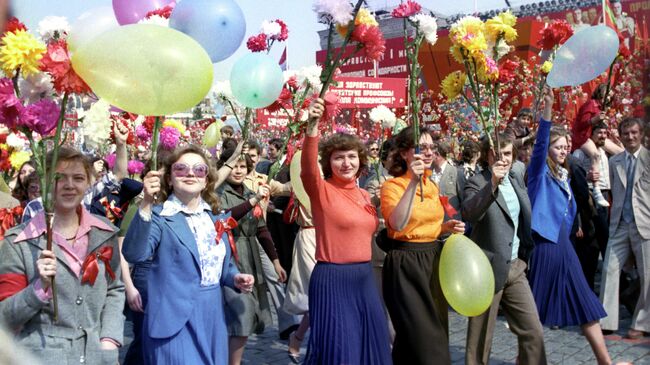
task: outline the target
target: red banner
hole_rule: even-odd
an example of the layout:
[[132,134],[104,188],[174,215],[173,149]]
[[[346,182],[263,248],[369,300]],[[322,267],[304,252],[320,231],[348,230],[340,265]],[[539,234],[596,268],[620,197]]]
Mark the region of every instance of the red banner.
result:
[[[256,109],[257,124],[261,127],[268,128],[283,128],[287,126],[289,118],[285,112],[281,110],[275,112],[271,112],[266,109]],[[287,110],[292,114],[293,110]]]
[[360,77],[337,77],[338,87],[331,86],[330,90],[339,93],[339,105],[343,108],[373,108],[380,105],[384,105],[390,108],[398,108],[406,106],[407,79],[399,78],[382,78]]
[[[386,50],[383,57],[378,61],[378,76],[383,77],[405,78],[408,77],[407,66],[407,60],[405,51],[403,38],[386,39]],[[360,51],[341,67],[341,76],[358,77],[371,77],[375,76],[374,67],[374,63],[366,59]],[[324,65],[326,58],[326,50],[321,50],[316,52],[316,63],[320,65]],[[356,46],[347,46],[345,56],[351,54],[356,48]],[[336,48],[334,52],[337,54],[341,48]]]

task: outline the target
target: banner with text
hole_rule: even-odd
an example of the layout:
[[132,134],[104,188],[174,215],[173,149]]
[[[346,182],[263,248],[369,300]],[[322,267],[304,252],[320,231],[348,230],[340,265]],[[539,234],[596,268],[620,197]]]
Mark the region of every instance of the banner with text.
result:
[[337,77],[338,86],[329,88],[330,90],[339,94],[339,104],[341,108],[373,108],[380,105],[384,105],[390,108],[400,108],[406,106],[407,92],[407,79],[399,78],[382,78],[360,77]]
[[[282,110],[271,112],[266,109],[257,109],[256,112],[257,124],[266,128],[274,129],[275,128],[283,128],[287,126],[289,119],[286,113]],[[287,111],[290,113],[294,113],[292,109]]]

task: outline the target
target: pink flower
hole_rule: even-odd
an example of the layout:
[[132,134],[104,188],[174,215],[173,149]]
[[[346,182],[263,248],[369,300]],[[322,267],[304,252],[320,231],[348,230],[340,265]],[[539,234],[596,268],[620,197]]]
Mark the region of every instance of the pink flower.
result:
[[281,30],[279,34],[272,37],[271,38],[271,39],[279,41],[284,41],[288,39],[288,28],[286,24],[286,23],[279,19],[277,19],[273,22],[275,22],[280,26]]
[[266,51],[267,49],[267,38],[266,34],[262,33],[259,34],[255,36],[251,36],[247,41],[247,48],[253,52],[259,52]]
[[145,143],[151,139],[151,134],[147,129],[145,125],[141,124],[136,127],[135,132],[136,136]]
[[21,112],[24,107],[20,99],[17,98],[14,92],[14,85],[12,80],[8,78],[2,78],[0,81],[0,123],[5,125],[7,128],[11,129],[15,128],[17,122]]
[[111,169],[112,170],[115,164],[116,158],[116,154],[114,153],[112,153],[105,156],[104,159],[107,163],[110,170]]
[[180,138],[180,133],[177,128],[167,126],[162,128],[159,136],[159,140],[164,149],[170,150],[174,149],[178,143]]
[[381,31],[378,26],[370,26],[363,24],[355,26],[351,39],[363,44],[363,48],[366,58],[377,61],[381,58],[385,51],[385,40]]
[[407,18],[419,13],[421,10],[421,6],[417,2],[410,0],[405,1],[407,2],[402,3],[392,11],[391,15],[395,18]]
[[19,126],[23,126],[36,132],[43,136],[48,135],[52,130],[56,128],[60,112],[60,108],[53,100],[47,99],[43,99],[33,104],[30,104],[21,111],[18,123]]
[[128,172],[130,175],[139,174],[144,170],[145,165],[142,161],[136,160],[130,160],[129,162],[128,160],[127,168]]

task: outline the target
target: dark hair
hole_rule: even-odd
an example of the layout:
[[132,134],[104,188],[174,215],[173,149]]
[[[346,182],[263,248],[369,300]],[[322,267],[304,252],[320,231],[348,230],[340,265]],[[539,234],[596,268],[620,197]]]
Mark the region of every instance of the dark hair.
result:
[[[403,175],[407,172],[408,168],[407,162],[403,158],[401,155],[402,152],[406,152],[415,147],[414,132],[414,128],[410,126],[403,129],[395,138],[395,143],[398,150],[393,159],[393,163],[390,169],[389,168],[389,173],[391,176],[398,177]],[[421,128],[420,131],[420,135],[427,133],[427,132]]]
[[451,145],[447,140],[442,138],[438,138],[438,139],[434,141],[433,146],[434,144],[433,152],[435,152],[441,156],[442,158],[446,159],[449,154],[451,151]]
[[592,131],[591,135],[593,136],[599,130],[608,128],[608,126],[606,122],[602,120],[597,121],[592,127]]
[[319,143],[319,151],[321,158],[320,162],[325,179],[332,177],[332,170],[330,160],[332,154],[337,151],[348,151],[353,150],[357,151],[359,159],[359,167],[356,176],[360,176],[366,170],[368,163],[368,159],[365,145],[361,141],[357,136],[342,133],[338,133]]
[[[16,180],[16,184],[11,193],[14,198],[22,202],[28,200],[28,186],[26,182],[27,175],[25,178],[25,182],[21,181],[19,174]],[[18,174],[22,170],[25,165],[29,165],[35,168],[36,166],[34,161],[30,160],[23,163],[17,171]]]
[[103,170],[107,172],[108,172],[109,168],[109,165],[107,161],[101,157],[97,156],[95,156],[91,158],[91,164],[93,164],[93,169],[94,167],[95,162],[100,161],[104,162],[103,163]]
[[600,102],[602,102],[604,97],[607,90],[607,85],[605,84],[599,84],[593,92],[591,98]]
[[232,126],[228,125],[224,125],[220,130],[220,133],[228,133],[232,135],[234,134],[234,128]]
[[382,144],[380,156],[380,160],[382,161],[386,161],[387,160],[389,156],[391,151],[396,148],[395,138],[391,137],[384,141]]
[[623,136],[622,135],[623,132],[622,132],[624,128],[628,128],[635,125],[639,125],[641,131],[642,130],[644,129],[644,123],[642,119],[640,118],[632,117],[628,117],[626,118],[625,118],[619,123],[618,128],[619,135]]
[[201,196],[206,203],[211,207],[213,214],[217,214],[219,210],[219,198],[216,192],[218,178],[216,169],[212,165],[211,160],[201,147],[194,145],[187,145],[176,149],[164,160],[164,174],[161,180],[161,189],[159,199],[161,201],[166,201],[173,191],[173,188],[170,183],[171,181],[171,166],[180,159],[183,155],[192,153],[200,156],[208,166],[208,174],[206,177],[206,186],[201,193]]
[[[489,167],[489,163],[488,156],[491,149],[490,143],[486,134],[481,138],[480,145],[480,152],[479,165],[484,169]],[[514,139],[512,135],[504,133],[500,133],[499,136],[499,147],[502,149],[509,145],[513,145]],[[493,131],[491,134],[493,143],[496,143],[495,133],[494,135]],[[513,161],[516,159],[514,146],[513,147]]]
[[479,155],[480,151],[480,147],[478,143],[470,140],[463,141],[462,147],[461,157],[461,161],[465,163],[469,163],[474,158]]
[[532,110],[529,108],[528,108],[525,107],[520,109],[517,115],[517,118],[519,118],[523,116],[528,116],[532,117],[533,115]]
[[272,138],[268,143],[269,145],[273,145],[279,151],[283,144],[283,140],[278,138]]
[[[236,149],[236,145],[235,147],[230,147],[226,149],[222,152],[218,161],[217,162],[217,169],[219,169],[225,165],[225,164],[231,157],[234,153]],[[246,162],[247,174],[254,170],[254,164],[252,160],[248,154],[242,154],[238,160],[242,160]]]
[[255,140],[252,140],[252,139],[247,142],[248,148],[250,150],[256,150],[259,156],[262,152],[262,149],[259,143]]

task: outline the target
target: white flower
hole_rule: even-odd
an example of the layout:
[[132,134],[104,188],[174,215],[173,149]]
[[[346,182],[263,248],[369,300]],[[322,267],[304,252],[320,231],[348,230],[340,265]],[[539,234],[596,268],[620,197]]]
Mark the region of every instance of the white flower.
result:
[[278,22],[265,20],[262,24],[261,27],[260,32],[265,34],[266,36],[270,38],[270,37],[279,36],[281,32],[281,26],[277,23]]
[[7,136],[6,140],[6,144],[10,147],[16,150],[21,150],[25,147],[26,143],[25,139],[21,136],[15,133],[12,133]]
[[110,104],[104,100],[100,99],[90,107],[90,108],[86,113],[82,125],[82,131],[87,145],[91,148],[96,149],[106,142],[109,138],[112,127],[112,122],[110,118]]
[[353,20],[352,13],[354,9],[348,0],[314,0],[313,9],[318,15],[319,22],[328,23],[333,22],[340,25],[346,25]]
[[396,117],[394,113],[387,107],[383,105],[379,105],[371,110],[369,114],[369,119],[375,123],[381,123],[383,128],[392,129],[396,121]]
[[292,77],[296,77],[297,80],[300,81],[297,70],[287,70],[283,71],[283,79],[285,83],[291,79]]
[[159,15],[153,15],[151,16],[143,19],[138,22],[140,24],[151,24],[165,27],[169,27],[169,19],[163,17]]
[[490,42],[488,44],[488,49],[489,49],[493,50],[494,55],[493,59],[498,60],[500,59],[508,53],[510,52],[511,48],[502,37],[500,37],[498,43],[494,44]]
[[226,80],[227,81],[220,81],[216,82],[213,87],[213,91],[217,99],[221,102],[229,100],[234,102],[234,97],[231,88],[230,81]]
[[299,83],[303,83],[311,85],[312,90],[318,91],[321,87],[321,83],[320,76],[322,72],[322,68],[318,65],[307,66],[302,68],[297,71],[297,76]]
[[417,14],[409,18],[411,22],[416,23],[419,29],[424,35],[428,43],[432,45],[436,43],[437,39],[437,22],[435,18],[427,14]]
[[65,17],[55,16],[47,16],[39,22],[37,31],[40,35],[43,41],[47,42],[53,39],[65,39],[70,31],[70,25]]
[[26,104],[31,104],[41,99],[51,97],[54,91],[53,90],[52,78],[48,73],[40,72],[42,73],[33,74],[25,78],[21,78],[19,81],[19,88]]

